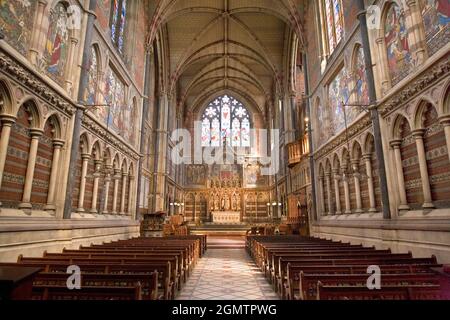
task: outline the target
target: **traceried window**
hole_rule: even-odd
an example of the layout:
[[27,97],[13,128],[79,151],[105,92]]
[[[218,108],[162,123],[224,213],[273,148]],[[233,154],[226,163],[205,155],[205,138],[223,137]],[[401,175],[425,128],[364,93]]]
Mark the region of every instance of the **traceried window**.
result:
[[124,41],[124,36],[125,28],[127,13],[127,0],[112,0],[111,5],[112,5],[111,12],[111,22],[110,20],[111,27],[111,38],[114,45],[116,46],[120,53],[123,53]]
[[329,52],[327,52],[331,55],[339,44],[343,37],[344,29],[343,17],[342,6],[341,0],[323,0],[323,7],[325,12],[323,13],[325,16],[327,34],[325,35],[327,39]]
[[202,147],[219,147],[223,146],[240,147],[250,147],[250,117],[248,111],[241,102],[231,96],[225,95],[217,98],[208,105],[202,116]]

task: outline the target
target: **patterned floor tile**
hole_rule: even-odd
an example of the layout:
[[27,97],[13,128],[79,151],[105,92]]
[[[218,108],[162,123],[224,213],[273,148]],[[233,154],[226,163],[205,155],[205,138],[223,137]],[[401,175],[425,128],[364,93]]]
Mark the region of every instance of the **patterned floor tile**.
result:
[[179,300],[277,300],[278,297],[266,280],[263,275],[255,265],[244,249],[210,249],[195,267],[190,277],[177,298]]

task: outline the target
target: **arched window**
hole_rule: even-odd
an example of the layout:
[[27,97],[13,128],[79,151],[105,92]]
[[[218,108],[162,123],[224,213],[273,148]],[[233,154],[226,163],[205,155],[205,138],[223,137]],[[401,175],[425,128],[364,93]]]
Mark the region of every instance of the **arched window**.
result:
[[344,28],[342,6],[341,0],[322,0],[323,4],[324,12],[321,13],[325,16],[326,26],[326,35],[328,46],[328,52],[330,56],[342,40],[344,32]]
[[127,11],[127,0],[112,0],[111,5],[112,5],[111,12],[111,18],[110,22],[111,26],[111,38],[113,43],[118,49],[120,53],[123,53],[124,41],[124,34],[126,21]]
[[250,147],[250,117],[247,109],[236,99],[228,95],[224,95],[211,102],[205,110],[202,116],[202,147],[218,147],[222,146],[241,147]]

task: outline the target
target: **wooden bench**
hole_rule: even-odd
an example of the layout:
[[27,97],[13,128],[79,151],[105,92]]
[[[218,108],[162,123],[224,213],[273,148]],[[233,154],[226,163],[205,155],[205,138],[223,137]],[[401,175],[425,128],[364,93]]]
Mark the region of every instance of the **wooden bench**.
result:
[[33,287],[32,299],[35,300],[142,300],[142,293],[140,284],[139,283],[132,287],[112,286],[102,287],[98,286],[90,287],[82,287],[81,290],[69,290],[67,286],[55,285],[37,285]]

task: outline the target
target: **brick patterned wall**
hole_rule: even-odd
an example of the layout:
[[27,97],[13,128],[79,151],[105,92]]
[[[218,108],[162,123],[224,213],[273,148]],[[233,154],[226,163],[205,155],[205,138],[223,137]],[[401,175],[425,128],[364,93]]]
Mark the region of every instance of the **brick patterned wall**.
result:
[[450,164],[443,126],[439,123],[438,116],[435,108],[430,105],[425,113],[425,121],[424,125],[427,130],[424,136],[424,142],[427,161],[428,171],[432,196],[432,199],[436,207],[450,207]]
[[80,148],[78,152],[78,158],[76,164],[75,170],[73,172],[74,176],[75,174],[74,182],[74,187],[72,199],[72,206],[73,210],[76,210],[78,206],[79,191],[81,183],[81,176],[82,162],[81,157],[82,149]]
[[109,185],[108,200],[108,212],[111,213],[112,211],[113,205],[114,187],[114,179],[111,179],[110,186]]
[[[363,210],[368,210],[370,207],[370,203],[368,186],[368,182],[366,178],[361,178],[360,181],[361,198],[362,202],[362,206]],[[359,172],[365,176],[366,174],[366,168],[365,161],[361,161],[359,165]]]
[[372,172],[374,189],[376,209],[380,212],[382,208],[381,203],[381,190],[380,186],[379,169],[377,158],[375,152],[371,153],[372,157],[371,160]]
[[93,193],[94,183],[94,177],[93,177],[95,169],[94,159],[91,156],[91,159],[89,159],[88,166],[86,182],[85,196],[84,203],[84,208],[87,212],[91,210],[92,204]]
[[0,191],[0,198],[2,202],[2,206],[6,208],[16,208],[22,199],[24,184],[28,161],[29,150],[31,139],[29,135],[29,123],[28,119],[31,115],[22,106],[19,110],[16,123],[12,127],[9,143],[2,184]]
[[43,205],[47,203],[48,192],[51,170],[53,154],[53,135],[52,131],[55,130],[48,120],[45,126],[43,135],[40,137],[39,142],[36,162],[33,183],[31,199],[31,203],[33,204],[33,208],[38,209],[43,209]]
[[412,136],[410,126],[405,119],[401,127],[401,136],[402,140],[401,151],[406,193],[408,203],[412,209],[419,209],[423,203],[423,197],[420,174],[416,145],[414,137]]

